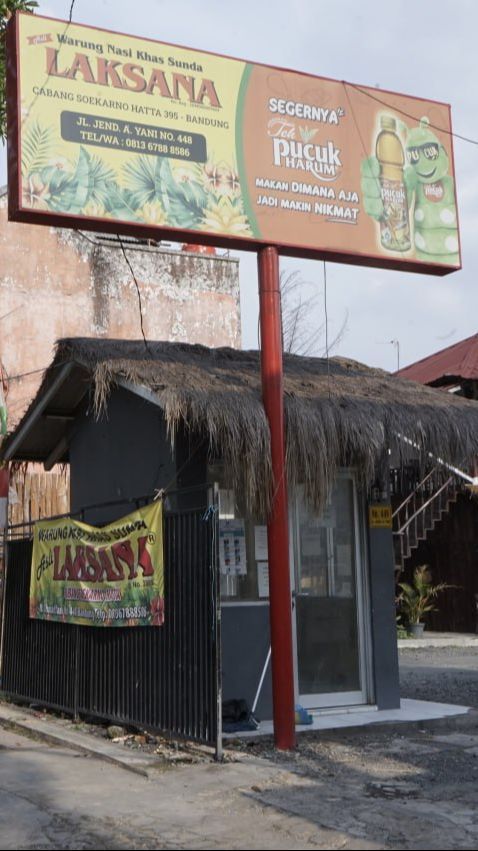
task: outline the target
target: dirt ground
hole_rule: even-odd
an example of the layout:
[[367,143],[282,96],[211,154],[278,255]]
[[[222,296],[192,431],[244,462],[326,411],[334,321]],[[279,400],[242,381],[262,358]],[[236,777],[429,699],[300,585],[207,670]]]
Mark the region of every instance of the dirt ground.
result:
[[399,654],[400,664],[400,679],[401,693],[403,697],[449,703],[458,703],[478,708],[478,647],[445,647],[443,648],[401,649]]
[[[294,755],[280,754],[262,744],[253,746],[262,757],[294,772],[299,785],[293,790],[286,786],[261,791],[261,801],[276,808],[282,807],[296,816],[315,817],[324,828],[345,832],[352,840],[376,843],[381,848],[414,849],[470,849],[478,847],[478,711],[474,711],[461,724],[420,730],[393,728],[388,733],[370,728],[357,732],[313,733],[301,737]],[[467,705],[478,708],[478,648],[424,648],[424,650],[400,650],[401,693],[403,697]]]

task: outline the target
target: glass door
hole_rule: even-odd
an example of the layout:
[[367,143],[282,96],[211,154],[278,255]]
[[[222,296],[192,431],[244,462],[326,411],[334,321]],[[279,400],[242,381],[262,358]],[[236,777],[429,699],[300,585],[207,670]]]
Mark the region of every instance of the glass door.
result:
[[363,588],[357,520],[357,502],[354,480],[351,475],[340,475],[321,517],[313,514],[299,496],[295,503],[293,539],[293,586],[295,621],[296,667],[296,693],[301,704],[307,708],[361,704],[366,702],[365,652],[363,602]]

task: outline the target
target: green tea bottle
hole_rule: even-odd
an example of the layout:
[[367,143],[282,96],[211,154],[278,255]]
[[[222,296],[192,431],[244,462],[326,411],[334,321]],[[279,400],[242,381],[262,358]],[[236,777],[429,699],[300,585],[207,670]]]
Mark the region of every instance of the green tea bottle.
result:
[[376,142],[376,156],[380,166],[380,192],[384,210],[380,222],[380,232],[382,246],[390,250],[406,252],[411,245],[408,211],[407,195],[403,177],[403,169],[405,161],[404,153],[401,142],[396,131],[396,121],[393,116],[384,115],[380,117],[380,129]]

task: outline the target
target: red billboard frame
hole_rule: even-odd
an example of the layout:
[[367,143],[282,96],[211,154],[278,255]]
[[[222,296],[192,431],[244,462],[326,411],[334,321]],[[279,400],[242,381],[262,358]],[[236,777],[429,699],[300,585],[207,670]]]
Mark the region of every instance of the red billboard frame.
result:
[[[131,237],[158,241],[165,240],[184,243],[201,244],[235,250],[256,252],[269,245],[274,246],[281,255],[300,258],[324,260],[345,264],[389,269],[430,275],[443,276],[459,270],[461,266],[450,266],[422,260],[400,259],[371,253],[358,254],[345,248],[338,250],[293,244],[283,240],[260,239],[256,237],[225,235],[220,233],[130,222],[119,219],[112,220],[93,216],[78,216],[66,212],[58,213],[47,210],[36,211],[21,205],[21,118],[20,87],[18,77],[19,48],[18,33],[18,18],[26,13],[16,12],[7,26],[7,129],[8,151],[8,196],[9,218],[13,221],[115,234],[123,234]],[[350,89],[368,94],[367,87],[300,72],[301,77],[332,82],[341,82]],[[275,66],[267,66],[262,63],[252,63],[258,67],[284,73],[300,73]],[[173,48],[193,49],[142,37],[142,41]],[[209,51],[200,50],[204,54],[239,61],[245,61]],[[419,98],[420,101],[447,107],[450,115],[450,106],[428,98]],[[131,36],[95,26],[96,31],[127,37]],[[380,94],[410,98],[400,93],[380,89]],[[68,23],[55,18],[35,16],[58,23]],[[451,162],[454,175],[454,152],[451,138]],[[74,22],[74,26],[92,30],[87,25]],[[461,258],[460,232],[458,228],[459,253]]]

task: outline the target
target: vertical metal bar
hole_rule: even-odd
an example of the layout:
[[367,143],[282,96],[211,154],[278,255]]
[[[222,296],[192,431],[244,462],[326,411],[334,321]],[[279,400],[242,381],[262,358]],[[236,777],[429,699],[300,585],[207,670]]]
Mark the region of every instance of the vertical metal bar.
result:
[[189,665],[188,652],[191,646],[190,641],[191,637],[189,633],[190,618],[192,605],[190,581],[192,574],[192,555],[194,544],[196,539],[195,532],[194,515],[190,514],[188,518],[186,538],[187,542],[187,552],[181,579],[180,592],[182,604],[181,609],[181,631],[183,638],[181,661],[181,670],[182,696],[181,703],[183,711],[181,719],[182,733],[186,735],[190,734],[190,720],[191,716],[190,695]]
[[219,486],[215,482],[209,501],[214,509],[210,520],[211,524],[211,542],[210,546],[211,562],[211,568],[210,579],[211,583],[210,592],[212,598],[211,603],[213,614],[213,634],[214,650],[213,657],[214,669],[213,673],[216,696],[215,729],[215,757],[217,761],[222,761],[223,757],[222,726],[222,664],[221,641],[221,608],[220,591],[218,527],[219,521]]
[[182,594],[186,596],[187,605],[185,611],[186,615],[185,632],[185,652],[183,662],[185,670],[185,675],[184,682],[186,694],[186,698],[184,702],[187,709],[185,731],[187,735],[194,735],[195,731],[194,706],[193,700],[194,690],[194,679],[193,660],[194,652],[193,647],[194,643],[193,630],[193,614],[196,603],[194,595],[194,587],[193,582],[194,578],[195,556],[195,544],[197,540],[197,532],[193,537],[190,530],[188,537],[189,542],[188,563],[188,570],[182,588]]
[[261,367],[263,402],[269,424],[273,481],[273,495],[271,512],[267,523],[270,596],[270,617],[272,664],[274,738],[277,749],[292,749],[295,745],[295,726],[292,624],[289,558],[287,489],[285,463],[283,385],[282,345],[278,250],[274,247],[269,246],[259,250],[258,257],[261,344]]
[[[165,538],[167,587],[166,622],[159,635],[155,629],[99,628],[28,620],[26,607],[31,559],[31,542],[23,539],[9,545],[9,565],[5,588],[3,677],[10,693],[51,706],[60,706],[76,715],[85,712],[136,724],[143,724],[214,744],[221,730],[219,601],[218,597],[217,512],[211,512],[209,522],[202,521],[206,506],[186,509],[167,516]],[[58,678],[57,671],[68,669],[68,676]],[[201,493],[201,503],[206,503],[207,486]],[[210,497],[209,506],[218,501]]]
[[181,566],[183,558],[182,545],[182,532],[179,521],[180,515],[176,520],[176,535],[175,568],[173,573],[172,604],[174,619],[172,626],[172,639],[171,643],[172,655],[172,685],[171,690],[172,694],[171,713],[171,727],[177,730],[178,701],[177,697],[179,673],[178,655],[179,633],[179,626],[177,614],[178,600],[178,572]]
[[73,675],[74,679],[73,692],[73,717],[76,722],[79,718],[79,678],[80,674],[79,669],[79,642],[80,638],[79,633],[79,626],[74,624],[74,662]]
[[[200,528],[200,536],[197,542],[200,555],[198,563],[198,582],[197,586],[198,600],[198,627],[197,634],[199,682],[198,695],[198,705],[197,724],[199,733],[203,738],[207,736],[207,719],[209,712],[209,692],[208,685],[211,660],[207,653],[208,594],[207,584],[208,580],[207,572],[204,568],[207,551],[205,544],[207,540],[207,525],[205,521],[201,521]],[[207,505],[207,493],[205,502]]]
[[3,673],[3,656],[4,644],[6,599],[7,574],[8,572],[8,554],[7,531],[8,527],[6,526],[3,532],[2,539],[3,537],[3,557],[4,563],[3,582],[1,606],[0,645],[0,685],[1,685]]
[[198,654],[198,638],[197,631],[198,613],[200,609],[200,600],[198,593],[201,581],[201,573],[199,568],[200,562],[200,550],[198,551],[198,538],[196,537],[194,550],[195,554],[192,573],[191,575],[189,592],[192,599],[192,605],[191,614],[192,618],[191,627],[191,654],[190,663],[192,670],[192,693],[191,697],[192,715],[192,730],[196,738],[201,735],[199,723],[198,685],[200,673],[197,662]]

